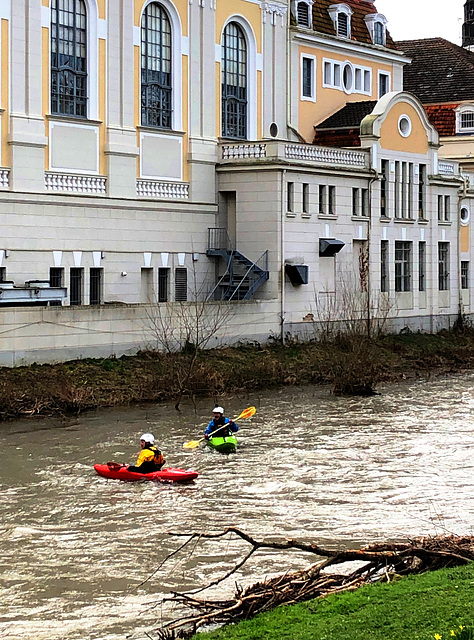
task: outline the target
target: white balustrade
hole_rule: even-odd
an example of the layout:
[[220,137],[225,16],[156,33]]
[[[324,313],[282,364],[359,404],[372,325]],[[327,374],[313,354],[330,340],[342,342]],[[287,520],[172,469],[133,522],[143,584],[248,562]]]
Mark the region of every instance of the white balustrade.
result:
[[189,197],[189,183],[179,183],[137,179],[137,195],[142,197],[153,198],[180,199],[185,199]]
[[227,145],[222,145],[222,160],[233,160],[255,158],[266,158],[266,144],[256,143],[251,143],[247,144],[241,143],[243,144]]
[[63,174],[48,172],[45,175],[45,187],[47,191],[56,192],[62,192],[84,194],[106,195],[106,177],[91,176],[67,174]]
[[0,189],[8,189],[10,185],[10,170],[8,169],[0,169]]
[[364,168],[368,166],[368,154],[364,152],[340,149],[321,147],[311,145],[297,144],[287,144],[285,147],[285,158],[295,160],[304,160],[333,165],[346,165]]
[[455,166],[453,163],[438,161],[438,170],[440,174],[454,176],[455,174]]

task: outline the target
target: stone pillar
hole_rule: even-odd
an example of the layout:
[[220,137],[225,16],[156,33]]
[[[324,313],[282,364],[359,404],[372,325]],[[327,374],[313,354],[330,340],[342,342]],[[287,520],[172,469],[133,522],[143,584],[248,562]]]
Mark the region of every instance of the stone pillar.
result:
[[137,159],[139,152],[134,117],[135,81],[134,56],[134,36],[138,28],[134,26],[134,0],[116,0],[108,3],[108,50],[107,54],[108,76],[107,107],[107,141],[105,152],[108,162],[108,192],[110,197],[127,198],[136,198]]
[[11,4],[11,102],[9,144],[11,148],[12,172],[12,186],[14,191],[39,192],[44,191],[44,150],[47,144],[44,121],[42,113],[42,6],[37,0],[15,0]]

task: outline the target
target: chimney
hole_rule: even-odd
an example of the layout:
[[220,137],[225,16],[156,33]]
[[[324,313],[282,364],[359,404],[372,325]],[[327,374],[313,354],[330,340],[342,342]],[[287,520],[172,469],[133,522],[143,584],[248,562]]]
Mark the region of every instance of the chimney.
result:
[[472,51],[474,50],[474,0],[466,0],[464,7],[464,21],[462,29],[462,46]]

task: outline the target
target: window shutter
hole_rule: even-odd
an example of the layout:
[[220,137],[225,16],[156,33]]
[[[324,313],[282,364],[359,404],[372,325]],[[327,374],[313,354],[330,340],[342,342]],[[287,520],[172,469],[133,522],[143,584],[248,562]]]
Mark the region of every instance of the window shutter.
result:
[[298,25],[308,27],[310,26],[309,13],[309,5],[305,2],[299,2],[297,5],[297,19]]
[[337,34],[340,36],[344,37],[348,37],[349,32],[348,17],[345,13],[340,12],[339,14],[338,12],[337,23],[338,27],[337,28]]
[[175,300],[180,302],[181,301],[187,301],[187,268],[176,268],[175,273]]

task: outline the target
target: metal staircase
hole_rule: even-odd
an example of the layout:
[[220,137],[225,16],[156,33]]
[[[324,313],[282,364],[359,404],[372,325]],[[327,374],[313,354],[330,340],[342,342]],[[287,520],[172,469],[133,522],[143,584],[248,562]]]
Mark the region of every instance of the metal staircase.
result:
[[207,255],[211,257],[218,257],[225,261],[226,268],[224,273],[219,278],[214,288],[209,295],[208,299],[229,301],[236,300],[247,300],[253,297],[256,291],[269,279],[268,262],[268,251],[264,252],[255,263],[238,251],[230,248],[231,243],[226,228],[209,228],[208,233],[208,242]]

